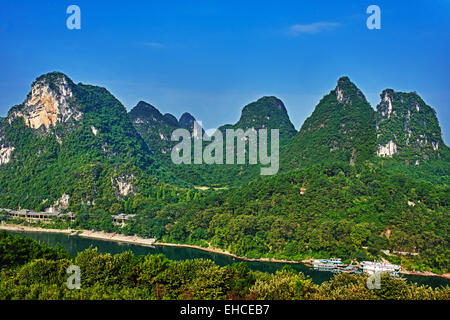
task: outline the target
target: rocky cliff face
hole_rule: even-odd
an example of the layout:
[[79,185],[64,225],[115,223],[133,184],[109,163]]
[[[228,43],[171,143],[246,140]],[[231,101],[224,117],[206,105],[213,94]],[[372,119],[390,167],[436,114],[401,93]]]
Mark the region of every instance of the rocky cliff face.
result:
[[50,73],[39,78],[33,83],[31,91],[22,105],[17,106],[10,111],[8,115],[8,121],[11,123],[16,117],[22,117],[26,125],[34,129],[38,129],[42,127],[46,129],[60,122],[67,122],[71,120],[80,120],[82,115],[73,99],[74,94],[73,92],[74,84],[68,77],[60,73]]
[[135,177],[131,174],[127,175],[124,175],[115,177],[111,177],[111,182],[113,186],[115,194],[117,199],[121,199],[125,196],[130,195],[128,194],[133,194],[135,195],[136,193],[134,189],[134,185],[132,183]]
[[348,77],[341,77],[338,81],[337,85],[334,91],[337,101],[343,105],[352,105],[354,100],[359,100],[365,103],[367,102],[363,94],[360,89],[353,84]]
[[73,199],[73,203],[93,202],[106,194],[112,195],[116,190],[119,197],[138,192],[138,185],[133,186],[119,179],[112,186],[109,182],[110,171],[124,167],[124,175],[132,169],[149,180],[156,175],[159,179],[176,180],[158,164],[140,135],[136,132],[124,106],[104,88],[80,83],[75,85],[67,76],[60,73],[51,73],[39,77],[32,85],[32,89],[22,104],[11,108],[6,119],[0,119],[0,190],[7,190],[12,196],[0,193],[0,203],[5,207],[15,208],[19,207],[44,209],[50,207],[56,210],[67,206],[67,198]]
[[392,157],[393,155],[397,153],[397,147],[396,143],[391,140],[385,145],[377,145],[377,155],[380,156]]
[[54,204],[47,208],[45,211],[50,212],[61,212],[59,211],[64,210],[68,209],[69,205],[70,196],[69,195],[64,193],[61,197],[54,202]]
[[392,157],[397,154],[406,160],[419,164],[421,160],[425,160],[440,156],[440,149],[443,144],[441,136],[441,130],[434,110],[424,102],[417,93],[410,93],[396,92],[390,88],[382,92],[381,97],[381,101],[377,107],[376,120],[377,146],[376,150],[377,156],[384,157]]
[[9,147],[4,145],[0,145],[0,165],[6,164],[10,162],[12,152],[16,149],[13,147]]

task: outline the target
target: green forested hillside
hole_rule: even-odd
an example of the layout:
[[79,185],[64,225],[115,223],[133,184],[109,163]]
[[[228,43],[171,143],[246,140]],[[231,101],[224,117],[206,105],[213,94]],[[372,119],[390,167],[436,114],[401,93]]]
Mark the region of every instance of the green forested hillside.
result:
[[310,117],[306,119],[299,132],[281,152],[281,167],[286,170],[322,163],[343,162],[354,164],[363,162],[374,157],[376,136],[374,122],[374,112],[362,93],[347,77],[339,78],[336,89],[332,91],[321,100]]
[[[234,253],[250,257],[272,257],[298,259],[307,257],[334,256],[358,259],[373,259],[380,256],[385,249],[408,252],[418,252],[419,256],[402,258],[403,265],[416,269],[447,272],[450,266],[449,253],[449,222],[448,209],[450,192],[448,186],[436,186],[431,183],[415,181],[402,174],[393,174],[373,164],[361,166],[342,165],[313,167],[267,178],[262,178],[238,188],[214,194],[190,203],[165,207],[154,214],[154,219],[163,219],[167,222],[162,238],[167,241],[208,245],[229,250]],[[305,194],[301,195],[300,188],[306,188]]]
[[[110,231],[156,238],[160,241],[188,243],[219,248],[250,257],[273,257],[293,259],[336,256],[346,259],[377,259],[383,257],[410,269],[432,271],[440,273],[449,271],[449,200],[450,154],[442,139],[436,115],[416,94],[392,94],[388,100],[383,97],[376,115],[359,89],[346,77],[339,79],[337,87],[323,98],[297,134],[281,101],[274,97],[264,97],[246,106],[237,124],[223,126],[218,129],[280,128],[281,172],[271,177],[260,177],[259,165],[174,165],[170,160],[171,141],[167,140],[172,129],[192,125],[192,116],[185,115],[181,125],[171,114],[162,115],[155,107],[142,102],[128,114],[122,104],[105,89],[81,84],[76,85],[62,73],[52,73],[38,78],[24,103],[12,108],[0,126],[1,161],[0,170],[0,208],[24,208],[43,210],[56,206],[65,194],[69,197],[68,203],[56,210],[76,212],[76,219],[69,227]],[[124,227],[112,224],[112,215],[120,213],[135,214]],[[200,186],[227,187],[207,190],[194,189],[192,185]],[[57,222],[58,227],[68,227],[68,223]],[[388,257],[386,249],[395,254]]]
[[223,131],[228,128],[237,129],[242,129],[245,131],[251,128],[256,130],[263,129],[279,129],[280,139],[280,144],[284,145],[297,133],[289,118],[286,108],[281,100],[272,96],[267,96],[261,98],[258,100],[249,104],[243,108],[241,116],[238,122],[233,125],[224,126],[219,128],[219,130]]
[[381,97],[381,102],[377,107],[376,121],[377,133],[377,146],[384,146],[390,142],[394,144],[397,153],[396,157],[407,162],[419,164],[425,160],[434,159],[439,159],[447,151],[441,137],[441,129],[435,111],[423,101],[423,99],[415,92],[410,93],[396,92],[390,88],[382,92]]
[[171,141],[171,136],[173,131],[181,127],[175,117],[168,114],[163,115],[153,106],[145,102],[141,101],[129,112],[129,117],[137,131],[146,143],[148,147],[157,158],[166,163],[170,161],[170,155],[172,148],[176,143]]
[[56,97],[61,97],[57,89],[51,90],[55,85],[55,79],[64,79],[74,95],[70,97],[72,112],[79,112],[83,115],[80,120],[61,121],[54,126],[34,128],[27,126],[23,117],[15,116],[15,112],[25,113],[27,106],[23,105],[17,106],[10,111],[8,119],[3,121],[0,132],[1,141],[14,148],[10,161],[0,166],[0,207],[17,208],[25,208],[41,210],[50,206],[64,194],[70,195],[69,206],[79,207],[81,203],[94,202],[104,207],[111,206],[117,199],[112,178],[119,172],[123,172],[123,179],[132,184],[139,177],[145,176],[147,181],[144,188],[140,190],[141,185],[136,184],[133,191],[145,195],[159,189],[163,184],[161,179],[167,182],[176,182],[174,176],[159,164],[141,137],[133,127],[122,104],[103,88],[80,84],[75,85],[64,74],[52,73],[41,77],[35,82],[49,88]]
[[[189,114],[185,113],[181,118],[177,126],[167,122],[155,107],[140,103],[129,113],[134,125],[152,151],[178,179],[184,180],[195,185],[206,186],[217,186],[238,185],[257,178],[260,174],[260,165],[249,165],[247,160],[246,164],[222,165],[211,164],[191,165],[174,165],[170,158],[171,149],[176,143],[170,141],[170,135],[176,128],[186,128],[192,132],[194,118]],[[282,101],[275,97],[264,97],[249,104],[243,108],[241,116],[237,123],[221,126],[218,130],[222,133],[225,144],[227,129],[241,129],[245,131],[252,128],[256,130],[267,129],[270,137],[270,129],[279,129],[280,146],[285,146],[296,133],[295,129],[289,118],[287,111]],[[210,142],[204,140],[203,145],[207,146]],[[224,156],[226,147],[224,144]]]

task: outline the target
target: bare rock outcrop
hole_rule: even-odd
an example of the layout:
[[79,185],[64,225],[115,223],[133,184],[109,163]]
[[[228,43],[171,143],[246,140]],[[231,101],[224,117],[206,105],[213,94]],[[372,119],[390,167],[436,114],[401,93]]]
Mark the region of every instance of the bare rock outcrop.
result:
[[37,129],[43,126],[46,129],[60,122],[67,122],[70,120],[80,120],[83,114],[78,110],[73,98],[74,94],[72,89],[74,85],[68,77],[60,73],[51,73],[40,77],[33,83],[31,91],[22,105],[13,108],[8,116],[8,121],[11,123],[15,118],[19,117],[23,118],[26,125],[34,129]]
[[132,182],[134,178],[134,175],[130,174],[132,175],[123,175],[116,177],[111,177],[111,182],[113,186],[116,196],[117,199],[120,199],[130,194],[136,194],[134,187]]
[[10,162],[12,152],[16,149],[13,147],[9,147],[4,145],[0,145],[0,165],[6,164]]

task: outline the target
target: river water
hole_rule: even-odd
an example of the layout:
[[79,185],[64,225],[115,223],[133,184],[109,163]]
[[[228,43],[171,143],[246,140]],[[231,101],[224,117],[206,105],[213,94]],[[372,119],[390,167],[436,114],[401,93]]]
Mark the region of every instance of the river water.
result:
[[[105,253],[115,254],[130,250],[136,255],[159,254],[163,254],[168,258],[172,260],[182,260],[202,258],[214,261],[217,265],[222,266],[228,265],[240,261],[231,257],[217,253],[213,253],[191,248],[162,246],[149,247],[138,245],[102,240],[91,239],[57,233],[35,232],[25,232],[7,231],[16,234],[20,234],[49,245],[54,246],[58,243],[73,256],[76,256],[78,252],[85,250],[91,246],[97,247],[100,252]],[[294,269],[303,273],[311,278],[313,282],[319,284],[332,278],[333,274],[328,272],[315,271],[301,263],[299,264],[287,264]],[[419,284],[425,284],[434,287],[450,285],[450,280],[439,277],[427,277],[421,276],[401,275],[410,282],[415,282]],[[283,268],[286,264],[282,263],[264,262],[245,261],[248,266],[253,270],[273,273]]]

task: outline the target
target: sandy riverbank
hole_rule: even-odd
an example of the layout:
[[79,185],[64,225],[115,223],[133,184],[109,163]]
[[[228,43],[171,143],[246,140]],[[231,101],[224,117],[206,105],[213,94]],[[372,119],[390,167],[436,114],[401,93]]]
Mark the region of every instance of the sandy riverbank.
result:
[[71,234],[76,233],[77,230],[65,229],[49,229],[37,227],[25,226],[21,225],[5,224],[0,224],[0,230],[16,231],[37,232],[59,233],[67,234]]
[[82,230],[68,229],[49,229],[37,227],[32,227],[28,226],[5,224],[0,224],[0,230],[18,231],[35,232],[60,233],[92,239],[103,240],[127,243],[146,246],[152,246],[156,240],[152,238],[143,238],[135,236],[128,236],[120,234],[114,233],[108,233],[101,231]]

